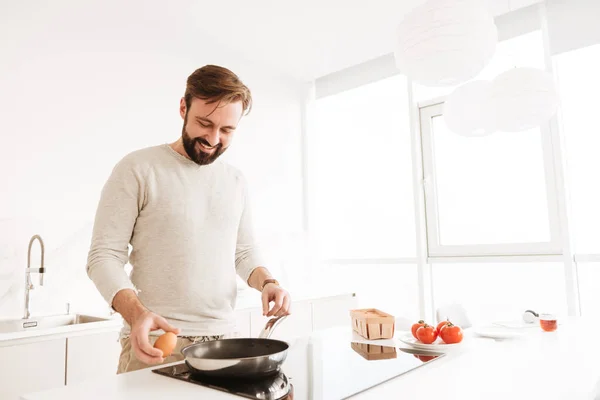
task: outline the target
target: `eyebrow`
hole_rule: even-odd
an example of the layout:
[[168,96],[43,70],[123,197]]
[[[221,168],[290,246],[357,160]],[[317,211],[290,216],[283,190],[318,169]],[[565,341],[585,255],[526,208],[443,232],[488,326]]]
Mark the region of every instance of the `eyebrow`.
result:
[[[214,125],[214,124],[210,119],[202,117],[196,117],[196,120],[200,122],[203,122],[208,123],[212,125]],[[223,129],[227,129],[234,130],[237,128],[234,126],[225,126],[221,128]]]

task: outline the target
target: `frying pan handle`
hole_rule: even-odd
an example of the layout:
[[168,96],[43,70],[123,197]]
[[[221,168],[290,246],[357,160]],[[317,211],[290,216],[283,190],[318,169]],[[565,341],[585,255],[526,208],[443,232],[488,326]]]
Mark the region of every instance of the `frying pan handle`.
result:
[[259,335],[258,338],[268,339],[271,335],[276,327],[280,323],[286,318],[287,318],[287,314],[282,316],[270,319]]

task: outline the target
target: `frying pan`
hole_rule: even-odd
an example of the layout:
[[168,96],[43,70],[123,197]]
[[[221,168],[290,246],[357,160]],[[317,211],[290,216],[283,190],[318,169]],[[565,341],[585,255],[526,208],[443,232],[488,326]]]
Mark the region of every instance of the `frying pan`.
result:
[[257,338],[233,338],[192,344],[182,348],[181,352],[189,368],[196,374],[218,377],[262,378],[278,373],[287,356],[289,345],[284,341],[269,339],[276,326],[288,316],[281,316],[269,320]]

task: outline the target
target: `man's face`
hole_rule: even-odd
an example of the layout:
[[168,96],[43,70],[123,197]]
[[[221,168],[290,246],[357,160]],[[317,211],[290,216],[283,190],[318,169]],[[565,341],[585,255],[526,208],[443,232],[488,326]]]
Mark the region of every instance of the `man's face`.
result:
[[180,113],[185,122],[182,131],[182,139],[184,148],[190,159],[200,165],[212,164],[229,146],[236,128],[242,115],[243,107],[241,102],[234,102],[226,105],[215,103],[207,105],[204,100],[193,98],[188,110],[182,98],[180,105]]

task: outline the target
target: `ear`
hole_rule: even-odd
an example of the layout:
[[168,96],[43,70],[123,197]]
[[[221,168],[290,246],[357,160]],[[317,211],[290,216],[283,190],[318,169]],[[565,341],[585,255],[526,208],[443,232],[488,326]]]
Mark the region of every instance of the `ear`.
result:
[[184,120],[186,112],[186,107],[185,98],[182,97],[180,101],[180,115]]

